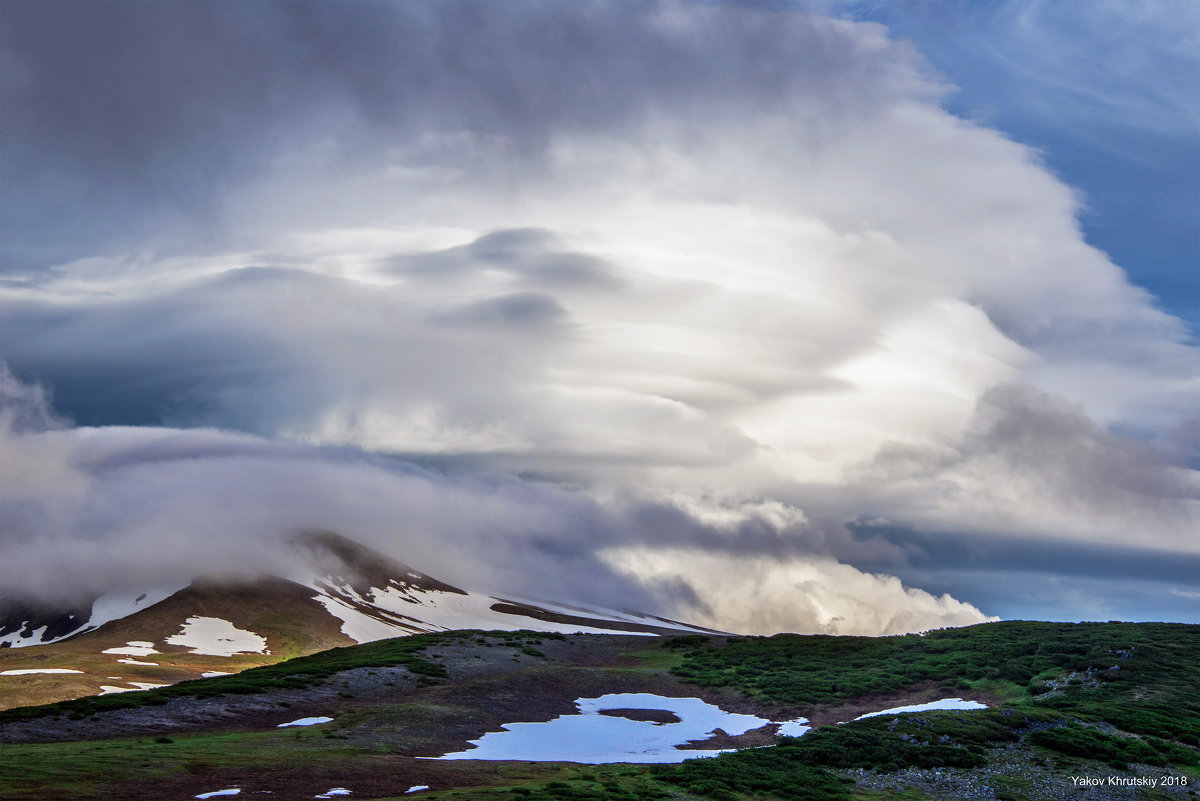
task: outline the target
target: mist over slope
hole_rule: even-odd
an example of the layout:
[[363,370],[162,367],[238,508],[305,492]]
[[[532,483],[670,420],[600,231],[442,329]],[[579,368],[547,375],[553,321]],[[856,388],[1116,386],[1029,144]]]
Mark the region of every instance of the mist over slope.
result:
[[[629,495],[601,501],[588,493],[496,473],[447,474],[359,451],[280,444],[247,435],[216,431],[143,428],[10,428],[2,440],[9,453],[23,454],[23,473],[7,483],[3,509],[6,558],[0,566],[0,586],[10,595],[56,605],[89,603],[100,594],[185,585],[198,576],[248,580],[261,576],[290,576],[311,570],[290,542],[299,531],[334,530],[454,584],[493,594],[545,599],[672,616],[717,628],[726,618],[748,632],[773,626],[861,633],[891,632],[976,622],[984,618],[978,610],[947,597],[940,598],[809,555],[804,527],[753,508],[722,523],[709,523],[668,502]],[[795,570],[845,571],[859,582],[823,596],[827,607],[816,609],[801,589],[784,590],[774,601],[749,591],[758,578],[751,572],[724,588],[674,570],[642,578],[608,555],[614,549],[636,547],[648,540],[694,548],[699,543],[745,558],[748,547],[792,560]],[[53,420],[31,388],[14,385],[31,402],[9,413],[9,419]],[[881,621],[872,610],[876,604],[893,610]]]

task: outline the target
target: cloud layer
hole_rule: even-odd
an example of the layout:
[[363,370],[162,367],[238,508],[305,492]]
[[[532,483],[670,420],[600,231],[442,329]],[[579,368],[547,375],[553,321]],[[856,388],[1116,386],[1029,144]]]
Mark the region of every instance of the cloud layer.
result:
[[[504,543],[478,580],[513,589],[520,565],[554,561],[602,577],[587,598],[629,597],[696,613],[725,628],[893,631],[980,615],[976,609],[850,567],[890,562],[895,576],[919,562],[890,539],[862,536],[861,521],[882,520],[952,540],[984,561],[993,544],[1035,537],[1105,548],[1134,547],[1151,560],[1194,556],[1199,482],[1187,415],[1200,406],[1197,350],[1180,321],[1162,312],[1078,231],[1076,198],[1026,148],[941,109],[945,86],[912,50],[875,25],[741,6],[526,3],[133,6],[103,3],[80,7],[21,5],[6,9],[4,106],[19,109],[1,146],[6,209],[6,280],[0,291],[0,353],[20,376],[53,386],[58,407],[85,425],[207,427],[245,434],[99,428],[8,437],[9,446],[40,452],[78,494],[75,518],[29,523],[65,504],[22,500],[14,524],[23,543],[85,529],[109,532],[95,551],[166,539],[182,548],[212,534],[170,529],[167,520],[196,520],[254,543],[285,525],[342,525],[434,573],[491,536]],[[494,517],[465,520],[452,499],[463,493],[497,504]],[[242,448],[266,478],[235,482],[225,460]],[[105,477],[151,472],[134,499],[103,502],[133,489]],[[435,473],[371,461],[364,450],[419,461]],[[217,449],[220,458],[159,459],[176,447]],[[237,516],[224,523],[198,511],[216,497]],[[128,509],[155,509],[159,492],[168,512],[137,524]],[[276,493],[329,484],[298,505]],[[707,522],[701,508],[733,514],[738,525]],[[389,497],[355,512],[340,499]],[[802,511],[764,523],[771,506]],[[280,505],[312,518],[281,520]]]
[[[876,633],[959,625],[985,619],[977,608],[915,589],[901,590],[899,579],[864,573],[796,546],[803,538],[804,518],[781,507],[726,509],[718,519],[707,519],[673,503],[629,496],[597,499],[585,493],[494,474],[444,474],[356,450],[284,445],[249,436],[202,429],[45,427],[48,417],[41,392],[0,374],[7,427],[0,436],[0,464],[20,467],[0,473],[0,542],[7,557],[0,566],[0,584],[7,593],[53,602],[83,602],[110,590],[177,586],[200,576],[292,575],[300,566],[285,540],[299,530],[330,529],[398,555],[416,567],[462,586],[521,597],[560,600],[668,615],[759,634],[783,630]],[[668,548],[699,548],[706,560],[721,552],[740,562],[756,558],[771,570],[777,585],[772,592],[744,596],[744,574],[734,586],[713,588],[711,565],[655,562]],[[807,588],[833,581],[852,588],[810,600]],[[620,553],[632,549],[650,549],[648,558]],[[885,622],[877,619],[881,608],[891,609]]]

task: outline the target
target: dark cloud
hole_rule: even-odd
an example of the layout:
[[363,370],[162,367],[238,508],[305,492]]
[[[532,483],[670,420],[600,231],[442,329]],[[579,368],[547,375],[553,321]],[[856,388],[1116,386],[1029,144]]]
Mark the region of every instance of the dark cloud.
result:
[[564,319],[567,311],[552,297],[541,293],[526,292],[504,295],[485,299],[437,316],[439,322],[454,325],[478,326],[495,329],[538,328],[549,326]]
[[374,158],[398,141],[417,142],[426,132],[466,135],[454,158],[477,147],[488,150],[491,171],[542,152],[559,133],[610,131],[653,119],[700,123],[718,101],[725,115],[766,103],[787,104],[798,81],[821,81],[822,96],[834,105],[867,87],[907,80],[836,27],[810,25],[801,14],[657,4],[526,2],[517,5],[459,0],[443,3],[163,3],[102,1],[90,3],[11,3],[2,10],[0,100],[5,110],[3,201],[6,269],[35,268],[114,245],[160,241],[164,228],[202,249],[221,226],[221,196],[286,157],[308,137],[335,137],[346,160]]
[[[889,572],[909,581],[918,574],[927,577],[938,572],[983,571],[1037,573],[1111,580],[1160,581],[1164,583],[1185,584],[1200,582],[1200,555],[1117,544],[1063,542],[1034,536],[980,537],[961,532],[951,533],[919,530],[910,526],[875,520],[850,521],[846,526],[856,542],[867,547],[840,554],[841,548],[834,548],[835,555],[846,557],[853,555],[855,564],[863,569]],[[961,596],[978,603],[972,592]]]

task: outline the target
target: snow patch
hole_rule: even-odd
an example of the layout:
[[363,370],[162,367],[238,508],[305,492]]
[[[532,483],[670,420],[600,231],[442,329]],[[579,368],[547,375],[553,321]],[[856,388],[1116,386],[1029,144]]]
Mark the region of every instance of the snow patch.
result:
[[132,665],[151,666],[160,666],[159,663],[141,661],[133,659],[126,658],[122,659],[118,659],[117,662],[120,663]]
[[230,788],[227,789],[205,793],[193,796],[198,799],[206,799],[221,796],[232,796],[240,794],[240,788]]
[[862,715],[853,720],[858,720],[890,714],[901,714],[939,710],[960,710],[983,709],[988,708],[986,704],[973,701],[966,701],[960,698],[948,698],[921,704],[904,706],[887,709]]
[[419,791],[426,790],[430,789],[428,785],[415,785],[406,790],[404,794],[414,793]]
[[[602,623],[597,627],[591,627],[545,621],[496,611],[490,608],[499,599],[476,593],[461,594],[436,591],[403,590],[389,586],[386,590],[373,589],[369,601],[373,605],[388,611],[413,616],[417,614],[430,631],[476,628],[512,631],[522,629],[567,633],[613,633],[613,629],[604,629]],[[419,606],[414,611],[414,600]]]
[[277,728],[301,726],[309,726],[331,722],[334,719],[330,717],[308,717],[277,725]]
[[[319,592],[313,599],[322,604],[331,615],[342,621],[341,632],[359,644],[416,633],[468,629],[480,629],[513,631],[522,629],[564,633],[642,634],[655,636],[646,632],[631,632],[605,628],[601,619],[594,627],[547,621],[493,610],[491,605],[505,601],[478,593],[459,593],[420,589],[411,586],[372,588],[363,596],[347,584],[337,585],[311,576],[296,580]],[[359,605],[377,610],[378,616],[363,613]],[[581,611],[576,609],[567,613],[579,616]]]
[[780,724],[777,734],[781,736],[798,737],[803,735],[811,730],[808,719],[802,717],[794,720],[786,721]]
[[150,689],[154,688],[168,686],[164,683],[136,682],[126,682],[134,686],[130,687],[123,687],[107,685],[101,685],[99,695],[104,695]]
[[333,788],[320,795],[314,796],[314,798],[321,799],[329,798],[339,796],[346,796],[351,794],[350,790],[343,788]]
[[229,672],[217,671],[208,671],[201,673],[201,678],[208,678],[227,675],[233,675]]
[[38,669],[15,669],[0,671],[0,675],[12,676],[19,675],[42,674],[82,674],[84,671],[74,669],[52,668],[40,668]]
[[164,600],[188,585],[185,583],[164,588],[151,589],[144,592],[126,592],[105,594],[94,600],[92,604],[90,618],[81,631],[89,631],[114,620],[118,620],[148,608]]
[[[674,763],[693,758],[713,756],[732,749],[704,750],[680,750],[677,746],[706,739],[718,728],[735,737],[771,722],[755,716],[727,712],[698,698],[675,698],[646,693],[616,693],[594,698],[582,698],[575,701],[580,714],[560,716],[548,722],[505,724],[502,732],[490,732],[472,742],[476,747],[467,751],[449,753],[433,759],[452,760],[475,759],[486,760],[565,761],[588,764],[619,763]],[[668,710],[681,720],[673,723],[659,723],[602,715],[599,711],[609,709]]]
[[183,584],[163,589],[154,589],[143,592],[133,592],[111,593],[98,597],[92,602],[89,616],[85,623],[81,620],[77,627],[58,636],[43,639],[48,627],[43,625],[26,636],[20,635],[29,621],[23,621],[21,628],[0,637],[0,647],[26,647],[52,643],[93,630],[108,622],[126,617],[154,605],[170,596],[187,585]]
[[22,632],[30,621],[23,621],[20,626],[14,631],[0,637],[0,647],[24,647],[42,644],[55,641],[54,639],[43,641],[42,639],[48,627],[44,625],[30,632],[28,636],[22,636]]
[[328,613],[342,622],[341,632],[359,644],[400,636],[405,636],[425,629],[397,625],[366,615],[345,602],[321,593],[312,598],[323,605]]
[[101,652],[107,654],[130,656],[147,656],[160,653],[155,648],[153,642],[141,641],[128,641],[125,646],[106,649]]
[[188,646],[193,654],[229,657],[241,653],[265,653],[266,639],[253,632],[237,628],[231,622],[218,618],[194,616],[187,618],[180,633],[166,638],[166,644]]

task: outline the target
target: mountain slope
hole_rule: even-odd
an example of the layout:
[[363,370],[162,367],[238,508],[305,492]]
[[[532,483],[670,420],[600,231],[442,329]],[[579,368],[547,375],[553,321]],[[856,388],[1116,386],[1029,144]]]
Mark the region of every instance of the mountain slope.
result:
[[298,537],[294,545],[302,555],[296,574],[286,577],[267,577],[251,582],[231,582],[200,578],[176,592],[139,593],[127,598],[104,597],[93,602],[91,610],[46,610],[10,602],[2,629],[8,636],[0,653],[0,708],[142,689],[215,674],[235,672],[335,647],[421,633],[461,629],[509,630],[526,629],[551,632],[674,634],[707,630],[651,616],[499,598],[457,588],[339,536],[324,532]]

